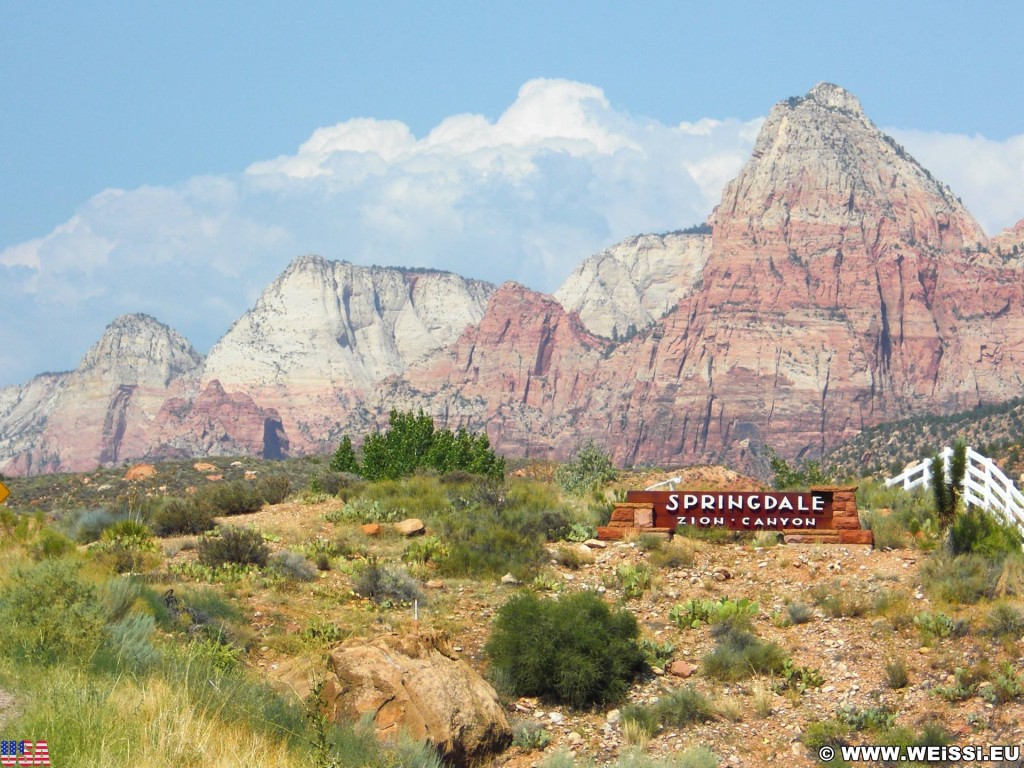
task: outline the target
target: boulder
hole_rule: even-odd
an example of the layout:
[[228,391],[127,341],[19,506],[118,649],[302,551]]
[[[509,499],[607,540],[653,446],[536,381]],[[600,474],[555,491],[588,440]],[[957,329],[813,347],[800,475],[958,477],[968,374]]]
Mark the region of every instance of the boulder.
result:
[[371,641],[350,640],[335,648],[329,655],[327,677],[321,690],[321,699],[327,716],[338,722],[352,722],[364,717],[371,718],[376,737],[391,741],[404,731],[414,739],[426,739],[433,743],[444,759],[459,767],[474,764],[503,750],[512,742],[512,732],[495,690],[466,662],[454,652],[445,633],[425,632],[411,635],[386,634]]
[[382,528],[379,523],[372,522],[363,524],[359,527],[362,533],[368,536],[376,536],[380,535]]
[[211,463],[207,462],[197,462],[192,466],[197,472],[204,473],[212,473],[217,472],[218,468]]
[[402,535],[409,537],[423,534],[426,530],[422,520],[415,518],[410,518],[394,524],[394,529]]
[[124,479],[128,481],[138,481],[152,478],[157,474],[157,470],[153,465],[147,464],[138,464],[131,467],[126,473]]

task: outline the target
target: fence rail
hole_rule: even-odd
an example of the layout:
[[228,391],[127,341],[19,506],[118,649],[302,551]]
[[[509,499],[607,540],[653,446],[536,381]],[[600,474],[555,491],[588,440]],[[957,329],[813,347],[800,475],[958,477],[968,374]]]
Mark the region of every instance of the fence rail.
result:
[[[1015,525],[1024,534],[1024,495],[991,459],[967,447],[967,468],[962,486],[962,497],[965,502],[988,510],[1004,522]],[[887,487],[901,485],[904,490],[912,490],[919,487],[928,487],[931,480],[931,459],[925,459],[896,476],[885,481]],[[943,463],[944,476],[948,479],[950,458],[953,452],[952,448],[947,447],[938,455]]]

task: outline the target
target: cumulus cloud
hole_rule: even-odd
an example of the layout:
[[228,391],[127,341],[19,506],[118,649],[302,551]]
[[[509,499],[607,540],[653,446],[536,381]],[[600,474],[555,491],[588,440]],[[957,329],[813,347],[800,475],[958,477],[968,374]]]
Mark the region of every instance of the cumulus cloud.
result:
[[992,140],[979,135],[970,136],[955,134],[896,129],[888,131],[925,167],[937,178],[948,184],[955,194],[959,196],[989,235],[994,235],[1024,218],[1024,135],[1016,135],[1001,141]]
[[[316,129],[293,153],[253,162],[243,173],[196,177],[176,185],[101,192],[83,204],[67,222],[31,241],[0,247],[0,283],[5,287],[0,329],[5,359],[0,384],[23,381],[37,371],[71,368],[112,318],[123,312],[148,312],[182,332],[204,352],[296,256],[308,253],[365,264],[436,267],[495,282],[513,279],[539,290],[553,291],[583,258],[631,234],[672,230],[704,221],[750,153],[762,120],[707,119],[670,125],[624,113],[611,104],[599,87],[570,81],[540,79],[525,83],[510,106],[495,119],[471,113],[450,116],[419,138],[404,123],[363,117]],[[1003,141],[894,131],[911,152],[955,189],[990,231],[1024,214],[1021,139]]]

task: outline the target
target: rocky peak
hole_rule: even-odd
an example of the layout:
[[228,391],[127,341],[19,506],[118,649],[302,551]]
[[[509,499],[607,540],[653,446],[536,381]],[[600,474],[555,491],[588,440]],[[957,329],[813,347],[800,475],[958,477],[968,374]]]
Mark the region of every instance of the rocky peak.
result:
[[202,357],[182,335],[149,315],[138,313],[121,315],[109,324],[102,336],[84,356],[76,372],[80,375],[114,376],[123,385],[149,385],[165,387],[175,378],[198,370],[202,363]]
[[795,97],[775,104],[762,128],[751,158],[738,177],[728,185],[714,216],[716,251],[720,242],[744,233],[746,242],[764,243],[764,237],[751,235],[754,230],[767,230],[769,238],[809,250],[834,250],[831,243],[820,243],[821,228],[855,228],[871,241],[890,242],[896,239],[937,249],[983,249],[988,242],[981,228],[956,197],[891,138],[882,132],[865,116],[858,100],[844,89],[829,83],[820,83],[803,98]]
[[806,99],[812,101],[821,106],[859,116],[864,117],[863,109],[858,99],[848,91],[837,85],[826,82],[820,82],[808,92]]

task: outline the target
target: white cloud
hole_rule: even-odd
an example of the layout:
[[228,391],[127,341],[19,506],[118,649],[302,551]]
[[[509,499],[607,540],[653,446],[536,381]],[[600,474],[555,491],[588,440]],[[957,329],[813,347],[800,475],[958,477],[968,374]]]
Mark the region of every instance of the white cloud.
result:
[[1012,225],[1024,217],[1024,135],[1016,135],[1001,141],[988,139],[982,136],[894,129],[886,131],[903,144],[912,155],[937,178],[949,185],[953,192],[958,195],[990,236]]
[[[71,219],[41,238],[0,248],[0,281],[5,291],[0,338],[20,337],[3,350],[17,349],[18,364],[0,370],[0,383],[24,380],[37,370],[71,368],[112,318],[122,312],[145,311],[178,329],[203,350],[219,337],[293,257],[307,252],[358,263],[438,267],[497,282],[511,279],[551,292],[583,258],[630,234],[676,229],[703,221],[720,198],[721,190],[748,158],[762,120],[703,119],[671,126],[616,110],[597,86],[558,80],[533,80],[522,86],[514,102],[496,120],[472,113],[449,116],[421,138],[401,122],[359,118],[315,130],[294,153],[252,163],[241,175],[195,177],[175,186],[104,191],[84,203]],[[993,143],[977,138],[895,132],[901,142],[959,193],[987,226],[1024,214],[1021,139]]]

